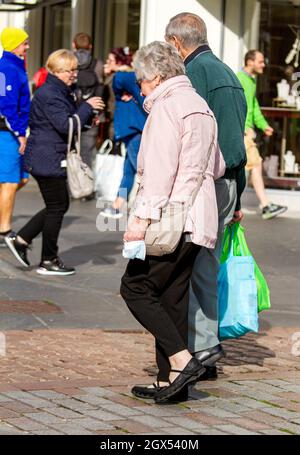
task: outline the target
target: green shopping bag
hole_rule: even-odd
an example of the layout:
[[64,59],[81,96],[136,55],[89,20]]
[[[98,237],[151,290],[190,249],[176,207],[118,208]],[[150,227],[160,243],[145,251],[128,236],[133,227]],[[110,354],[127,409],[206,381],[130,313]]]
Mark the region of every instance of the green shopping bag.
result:
[[[230,244],[231,234],[233,237],[233,252],[234,256],[252,256],[245,239],[244,228],[238,223],[231,226],[227,226],[224,233],[221,260],[222,265],[227,259],[230,253]],[[269,288],[265,279],[261,271],[254,260],[255,266],[255,277],[257,286],[258,296],[257,294],[258,302],[258,312],[262,312],[271,308],[270,299],[270,293]]]

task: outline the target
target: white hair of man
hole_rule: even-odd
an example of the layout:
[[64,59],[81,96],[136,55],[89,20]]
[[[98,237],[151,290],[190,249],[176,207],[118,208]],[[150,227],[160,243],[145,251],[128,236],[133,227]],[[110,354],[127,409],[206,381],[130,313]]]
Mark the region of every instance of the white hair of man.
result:
[[175,37],[179,40],[182,46],[186,49],[195,49],[200,46],[208,43],[207,32],[207,28],[205,22],[198,15],[190,13],[184,12],[177,15],[170,19],[169,23],[166,28],[165,37],[166,41],[171,41]]
[[153,80],[156,76],[160,77],[161,81],[164,81],[173,77],[185,74],[185,67],[175,47],[167,43],[158,41],[154,41],[137,51],[133,62],[133,66],[138,80]]

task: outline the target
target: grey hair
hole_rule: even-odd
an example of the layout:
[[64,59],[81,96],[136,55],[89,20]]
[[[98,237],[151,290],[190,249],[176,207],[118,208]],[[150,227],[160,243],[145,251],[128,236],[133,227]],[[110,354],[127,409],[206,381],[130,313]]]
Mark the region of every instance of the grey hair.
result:
[[133,66],[136,73],[137,79],[153,80],[158,75],[164,81],[173,77],[185,74],[185,66],[175,47],[167,43],[158,41],[154,41],[138,50],[133,61]]
[[177,15],[170,19],[169,23],[166,28],[165,37],[166,40],[169,41],[175,36],[181,43],[185,49],[192,49],[204,44],[208,44],[207,32],[207,28],[205,22],[198,15],[190,13],[185,12]]

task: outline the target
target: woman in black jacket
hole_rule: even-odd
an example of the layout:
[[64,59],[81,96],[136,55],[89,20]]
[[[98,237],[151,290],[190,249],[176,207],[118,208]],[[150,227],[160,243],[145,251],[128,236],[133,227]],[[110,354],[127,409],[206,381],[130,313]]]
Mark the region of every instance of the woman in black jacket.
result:
[[75,115],[76,113],[79,117],[83,126],[93,117],[93,110],[101,110],[104,106],[101,98],[95,97],[83,103],[77,108],[71,87],[76,79],[78,63],[73,53],[67,50],[59,50],[50,55],[46,65],[49,74],[45,84],[35,93],[32,103],[29,123],[30,132],[25,153],[25,165],[27,169],[36,180],[42,194],[46,207],[32,218],[18,233],[12,233],[6,238],[6,242],[12,253],[25,268],[30,266],[27,256],[27,252],[32,240],[42,232],[43,237],[42,260],[37,272],[42,275],[71,275],[75,273],[75,268],[66,267],[58,256],[58,248],[57,243],[64,216],[69,207],[69,195],[67,186],[66,159],[69,125],[69,118],[73,118],[75,131],[77,127]]

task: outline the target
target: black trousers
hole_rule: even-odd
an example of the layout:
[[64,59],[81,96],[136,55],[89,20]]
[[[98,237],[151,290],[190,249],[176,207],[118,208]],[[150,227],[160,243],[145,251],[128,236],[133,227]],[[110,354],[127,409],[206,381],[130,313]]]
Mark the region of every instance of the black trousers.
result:
[[50,261],[56,258],[58,254],[58,247],[57,243],[63,220],[63,218],[69,207],[69,195],[67,185],[67,179],[63,177],[59,178],[35,177],[37,181],[46,206],[46,208],[36,214],[18,233],[29,245],[41,232],[43,237],[42,248],[42,261]]
[[168,357],[186,349],[188,345],[188,318],[189,284],[194,262],[199,251],[199,247],[190,242],[186,242],[182,239],[181,243],[173,254],[161,257],[147,256],[145,261],[131,260],[122,279],[121,294],[129,309],[138,321],[156,338],[156,359],[159,372],[157,379],[161,381],[168,381],[170,372],[170,365]]

